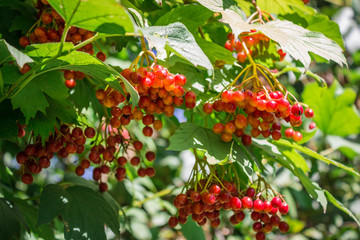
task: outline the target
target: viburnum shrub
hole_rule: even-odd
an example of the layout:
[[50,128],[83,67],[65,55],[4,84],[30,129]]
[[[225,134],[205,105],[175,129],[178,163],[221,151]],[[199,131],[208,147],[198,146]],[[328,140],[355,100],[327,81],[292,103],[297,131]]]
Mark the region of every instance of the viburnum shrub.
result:
[[[8,1],[0,4],[9,23],[0,40],[0,108],[3,114],[0,119],[0,148],[5,160],[11,155],[14,160],[0,165],[0,209],[9,225],[0,226],[0,239],[18,239],[20,230],[27,230],[42,239],[55,239],[53,228],[63,227],[65,239],[106,239],[113,232],[116,239],[148,239],[188,237],[195,231],[203,233],[247,236],[257,240],[276,239],[282,234],[300,231],[292,218],[306,196],[295,193],[301,186],[292,179],[298,179],[310,197],[319,202],[325,211],[328,201],[358,221],[348,209],[313,180],[319,168],[315,159],[340,168],[356,177],[360,176],[356,170],[328,157],[335,151],[333,142],[327,143],[327,135],[346,136],[354,133],[347,129],[341,135],[331,116],[340,117],[339,109],[349,116],[349,122],[356,122],[358,116],[350,102],[352,96],[342,97],[347,91],[335,90],[336,82],[327,90],[325,80],[309,69],[312,60],[331,60],[342,66],[347,64],[342,47],[342,37],[337,27],[320,28],[317,21],[332,26],[337,25],[307,5],[309,1],[245,1],[200,0],[196,1],[153,1],[71,0],[38,0],[15,3]],[[314,151],[318,145],[332,147],[324,151]],[[284,183],[296,186],[290,191],[284,189]],[[139,231],[137,223],[149,231]],[[180,179],[188,175],[186,183]],[[323,140],[316,143],[317,135]],[[281,174],[280,180],[272,181]],[[311,139],[311,144],[304,146]]]

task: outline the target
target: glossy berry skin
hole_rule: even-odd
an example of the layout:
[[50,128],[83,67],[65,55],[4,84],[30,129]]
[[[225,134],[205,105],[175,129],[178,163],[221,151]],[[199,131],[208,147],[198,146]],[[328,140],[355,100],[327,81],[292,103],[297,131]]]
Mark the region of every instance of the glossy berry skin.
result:
[[303,107],[299,104],[298,103],[294,104],[291,108],[291,112],[294,116],[298,116],[297,117],[302,115],[303,113]]
[[232,101],[233,96],[233,92],[231,90],[227,90],[223,92],[221,96],[221,100],[226,103],[228,103]]
[[262,228],[262,224],[259,222],[255,222],[252,227],[255,232],[260,232]]
[[237,59],[239,63],[244,63],[246,60],[246,53],[244,52],[239,52],[237,56]]
[[281,207],[280,206],[282,202],[280,198],[281,197],[274,197],[271,201],[271,205],[275,208]]
[[249,197],[244,197],[241,199],[242,205],[244,208],[249,209],[253,207],[253,202],[251,198]]
[[262,201],[259,199],[258,199],[254,201],[253,205],[254,211],[260,212],[264,210],[264,205],[263,201]]
[[297,131],[294,131],[294,133],[292,137],[294,141],[301,141],[303,137],[301,133]]
[[264,211],[267,212],[271,212],[272,208],[273,208],[271,202],[267,201],[264,201]]
[[289,128],[285,130],[285,134],[286,138],[292,138],[293,134],[294,134],[294,130],[291,128]]
[[265,233],[261,232],[258,232],[255,236],[256,240],[265,240]]
[[304,114],[306,118],[313,118],[314,114],[313,110],[311,108],[307,108],[307,110],[306,108]]
[[289,209],[289,207],[287,203],[286,202],[282,202],[280,206],[279,207],[279,211],[282,215],[286,215],[288,213]]
[[242,205],[242,201],[238,198],[236,197],[232,197],[230,201],[230,205],[233,210],[237,210],[241,209]]
[[256,193],[255,189],[250,187],[250,188],[247,189],[246,195],[251,198],[253,198],[254,197]]
[[316,128],[316,123],[315,122],[311,122],[309,125],[309,129],[311,130],[315,128]]
[[67,79],[69,80],[65,80],[65,84],[67,88],[71,89],[75,87],[76,85],[76,81],[73,79]]
[[213,195],[217,195],[220,194],[221,190],[220,186],[216,184],[214,184],[209,188],[209,192],[215,194]]

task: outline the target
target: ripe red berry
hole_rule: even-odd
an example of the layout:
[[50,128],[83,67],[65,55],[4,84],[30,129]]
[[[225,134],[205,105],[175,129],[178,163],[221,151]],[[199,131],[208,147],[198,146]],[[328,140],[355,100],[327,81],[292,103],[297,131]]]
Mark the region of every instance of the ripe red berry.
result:
[[275,215],[274,215],[270,218],[270,222],[272,226],[277,227],[279,226],[281,220],[279,216]]
[[242,143],[246,146],[247,146],[251,145],[252,141],[252,139],[250,135],[244,134],[242,137]]
[[134,147],[136,151],[140,151],[143,147],[143,143],[139,141],[135,141],[133,144]]
[[28,73],[26,72],[30,71],[31,67],[27,64],[24,64],[22,68],[20,69],[20,73],[23,74]]
[[190,91],[188,91],[187,93],[186,91],[185,97],[185,101],[189,103],[195,103],[196,99],[196,94],[194,92]]
[[242,205],[242,201],[237,197],[232,197],[230,201],[230,205],[233,210],[237,210],[241,209]]
[[23,183],[27,184],[31,184],[33,182],[33,178],[31,174],[27,173],[26,173],[22,175],[21,179]]
[[151,127],[147,126],[144,127],[142,133],[143,131],[144,136],[151,137],[153,133],[153,129]]
[[145,155],[145,156],[148,161],[152,161],[155,160],[156,156],[154,152],[150,151],[148,151]]
[[279,207],[279,211],[282,215],[286,215],[288,213],[289,209],[289,207],[287,203],[286,202],[282,202],[280,206]]
[[76,85],[76,81],[73,79],[67,79],[69,80],[65,80],[65,84],[67,88],[71,89],[75,87]]
[[303,107],[299,104],[298,103],[294,104],[291,108],[291,112],[294,116],[298,116],[297,117],[302,115],[303,113]]
[[209,114],[211,114],[213,111],[213,104],[209,103],[205,103],[203,107],[203,109],[204,113]]
[[26,46],[30,45],[30,41],[29,38],[25,37],[27,36],[22,36],[19,40],[19,45],[25,48]]
[[285,136],[288,138],[292,138],[293,134],[294,134],[294,130],[291,128],[289,128],[285,130]]
[[254,188],[251,187],[247,189],[246,195],[251,198],[253,198],[255,196],[256,192]]
[[185,85],[187,80],[185,76],[180,74],[179,74],[174,77],[175,81],[175,84],[178,86],[183,86]]
[[209,188],[209,192],[215,194],[213,195],[217,195],[220,194],[221,190],[220,186],[216,184],[214,184]]
[[255,232],[260,232],[262,228],[262,224],[259,222],[255,222],[252,227]]
[[233,97],[233,91],[229,90],[227,90],[223,92],[221,96],[221,100],[226,103],[228,103],[232,101]]
[[265,233],[261,232],[258,232],[255,236],[256,240],[265,240]]
[[107,183],[101,182],[99,185],[99,191],[102,192],[106,192],[108,190],[108,186]]
[[293,136],[292,137],[294,141],[301,141],[303,137],[301,133],[297,131],[294,131]]
[[82,176],[83,175],[85,171],[84,168],[83,168],[80,166],[79,166],[75,169],[75,173],[79,176]]
[[253,205],[254,211],[261,212],[264,210],[264,204],[262,200],[258,199],[254,201]]
[[311,122],[309,125],[309,128],[310,130],[316,128],[316,123],[315,122]]
[[16,156],[16,159],[19,164],[24,164],[27,160],[27,154],[24,152],[23,151],[19,152]]
[[237,55],[237,59],[239,63],[244,63],[246,61],[246,57],[247,57],[245,52],[243,50],[241,53],[240,51]]
[[272,203],[268,201],[264,201],[264,211],[267,212],[271,212],[272,208],[273,208],[271,204]]
[[88,127],[86,128],[84,133],[87,138],[91,138],[95,137],[96,132],[95,129],[91,127]]
[[149,167],[145,169],[146,173],[147,176],[152,177],[154,176],[156,172],[154,168],[153,167]]
[[106,59],[106,54],[101,51],[99,52],[98,52],[96,56],[100,61],[104,62]]
[[283,233],[287,233],[289,230],[289,226],[286,222],[282,221],[281,221],[279,225],[279,230]]
[[244,208],[249,209],[253,207],[253,202],[251,198],[249,197],[244,197],[241,199],[242,205]]
[[277,208],[281,205],[282,201],[281,201],[280,197],[274,197],[271,201],[271,203],[272,207]]
[[314,115],[314,113],[312,109],[311,108],[307,108],[307,110],[306,108],[304,113],[306,118],[312,118]]
[[173,228],[177,226],[178,222],[178,220],[175,216],[171,216],[168,221],[168,223],[169,227]]
[[132,157],[130,160],[130,164],[134,166],[138,166],[140,163],[140,158],[136,156]]
[[260,218],[260,213],[259,212],[253,211],[251,214],[251,219],[254,221],[258,221]]

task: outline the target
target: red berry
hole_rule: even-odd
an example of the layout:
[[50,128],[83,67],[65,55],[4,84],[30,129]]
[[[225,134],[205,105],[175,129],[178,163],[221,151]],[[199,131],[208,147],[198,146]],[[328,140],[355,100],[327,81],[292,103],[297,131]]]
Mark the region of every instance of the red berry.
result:
[[314,113],[312,109],[311,108],[307,108],[307,110],[306,108],[304,113],[306,118],[312,118],[314,115]]
[[281,220],[279,216],[275,215],[274,215],[270,218],[270,222],[272,226],[277,227],[279,226]]
[[228,103],[232,101],[233,95],[233,91],[229,90],[227,90],[223,92],[221,96],[221,100],[226,103]]
[[79,176],[82,176],[83,175],[85,171],[84,168],[83,168],[80,166],[79,166],[75,169],[75,173]]
[[249,197],[244,197],[241,199],[242,205],[244,208],[249,209],[253,207],[253,202],[251,198]]
[[279,225],[279,230],[283,233],[287,233],[289,230],[289,226],[286,222],[282,221],[281,221]]
[[282,215],[286,215],[288,213],[289,209],[289,207],[287,203],[285,202],[283,202],[279,207],[279,211]]
[[27,160],[27,154],[24,152],[23,151],[19,152],[16,156],[16,159],[19,164],[24,164]]
[[267,212],[271,212],[272,208],[273,208],[271,204],[272,203],[268,201],[264,201],[264,211]]
[[255,236],[256,240],[265,240],[265,233],[261,232],[258,232]]
[[241,209],[242,205],[242,201],[237,197],[232,197],[230,201],[230,205],[233,210],[237,210]]
[[242,137],[242,143],[246,146],[247,146],[251,145],[252,141],[252,139],[250,135],[244,134]]
[[100,51],[101,52],[98,52],[96,56],[100,61],[104,62],[106,59],[106,54]]
[[301,133],[297,131],[294,131],[294,133],[292,137],[294,141],[301,141],[303,137]]
[[294,104],[291,108],[291,113],[295,116],[301,116],[303,113],[303,107],[299,104],[298,103]]
[[260,213],[259,212],[253,211],[251,214],[251,219],[254,221],[258,221],[260,218]]
[[139,168],[137,172],[138,176],[141,177],[145,177],[146,175],[146,170],[143,168]]
[[148,161],[152,161],[155,160],[156,156],[156,154],[154,152],[150,151],[146,153],[145,156]]
[[292,138],[293,134],[294,134],[294,130],[291,128],[289,128],[285,130],[285,136],[288,138]]
[[186,91],[185,97],[185,101],[189,103],[195,103],[196,99],[196,94],[194,92],[190,91],[188,91],[187,93]]
[[277,208],[281,205],[282,201],[281,201],[280,197],[274,197],[271,201],[271,203],[272,207]]
[[86,128],[84,133],[87,138],[91,138],[95,137],[96,132],[95,129],[91,127],[88,127]]
[[140,158],[136,156],[132,157],[130,160],[130,164],[134,166],[138,166],[140,163]]
[[203,107],[203,109],[204,113],[209,114],[211,114],[213,111],[213,104],[209,103],[205,103]]
[[25,48],[26,46],[30,45],[30,41],[29,38],[25,37],[27,36],[22,36],[19,40],[19,44],[20,46]]
[[309,129],[313,129],[316,128],[316,123],[315,122],[311,122],[309,125]]
[[246,57],[247,57],[245,52],[243,50],[241,53],[240,51],[237,55],[237,59],[239,63],[244,63],[246,61]]
[[140,151],[143,147],[143,143],[139,141],[135,141],[133,144],[134,147],[136,151]]
[[264,205],[263,201],[262,201],[259,199],[258,199],[254,201],[253,205],[254,211],[260,212],[264,210]]
[[255,222],[252,227],[255,232],[260,232],[262,228],[262,224],[259,222]]
[[99,191],[102,192],[106,192],[108,190],[108,186],[107,183],[101,182],[99,185]]
[[178,219],[174,216],[173,216],[169,218],[168,223],[169,227],[173,228],[177,226],[178,222]]
[[220,194],[221,190],[220,186],[216,184],[214,184],[209,188],[209,192],[215,194],[213,195],[217,195]]
[[254,197],[256,193],[255,189],[250,187],[250,188],[247,189],[246,195],[251,198],[253,198]]
[[174,79],[175,79],[175,84],[178,86],[184,86],[186,84],[186,80],[187,81],[185,76],[180,74],[176,75]]
[[69,80],[65,80],[65,84],[67,88],[68,87],[70,89],[74,88],[76,85],[76,81],[73,79],[67,79]]
[[23,183],[27,184],[31,184],[33,182],[33,178],[31,174],[27,173],[26,173],[22,175],[21,179]]

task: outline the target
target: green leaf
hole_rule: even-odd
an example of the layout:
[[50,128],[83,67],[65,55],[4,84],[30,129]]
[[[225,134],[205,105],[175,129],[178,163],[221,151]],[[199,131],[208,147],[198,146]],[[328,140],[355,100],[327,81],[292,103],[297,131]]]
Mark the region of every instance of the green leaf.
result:
[[213,13],[204,7],[200,5],[188,4],[190,5],[183,5],[172,9],[164,15],[162,16],[157,20],[155,25],[160,26],[164,26],[170,24],[170,23],[179,22],[183,23],[190,32],[192,32],[196,31],[198,27],[202,25],[211,17]]
[[69,26],[74,26],[97,32],[111,34],[123,34],[126,32],[133,32],[133,23],[123,7],[118,2],[111,0],[104,0],[100,1],[96,0],[49,0],[50,5],[61,15]]
[[256,2],[260,9],[272,13],[279,15],[280,14],[286,14],[293,13],[299,11],[301,11],[301,13],[313,13],[314,11],[312,8],[305,5],[302,0],[290,0],[292,1],[286,0],[274,0],[270,1],[264,0],[257,0]]
[[343,138],[338,136],[328,135],[327,137],[326,135],[326,140],[333,149],[339,150],[346,156],[352,159],[360,155],[360,144],[355,142],[354,140],[352,141],[348,139]]
[[60,72],[49,72],[40,75],[31,80],[20,92],[11,99],[12,104],[14,109],[20,108],[20,109],[24,114],[27,124],[29,121],[29,119],[35,117],[36,113],[39,111],[45,114],[46,112],[46,108],[50,106],[46,98],[45,94],[56,100],[61,101],[68,97],[68,90],[62,81],[60,76]]
[[135,89],[122,75],[118,75],[119,77],[122,81],[123,82],[128,93],[130,93],[131,101],[133,106],[137,106],[137,105],[139,101],[140,97],[138,93]]
[[333,195],[326,190],[324,191],[326,196],[329,201],[330,202],[336,207],[344,212],[354,219],[356,223],[360,226],[360,222],[354,214],[339,201],[333,197]]
[[190,33],[184,24],[178,22],[163,26],[155,26],[151,27],[141,28],[141,31],[147,39],[149,43],[149,47],[151,50],[154,46],[158,52],[159,59],[165,59],[167,50],[189,61],[195,66],[201,66],[207,69],[214,69],[210,61],[196,42],[193,35]]
[[241,166],[245,174],[250,178],[253,172],[253,168],[254,161],[252,157],[244,153],[244,149],[237,144],[237,142],[230,143],[226,143],[221,140],[219,136],[215,134],[212,130],[200,127],[194,124],[190,123],[182,123],[179,128],[174,135],[170,137],[170,144],[167,150],[179,151],[186,150],[194,148],[205,150],[210,162],[214,164],[222,164],[226,162],[230,162],[234,161],[238,162]]
[[360,173],[359,173],[355,170],[354,169],[336,161],[323,156],[316,152],[306,147],[299,145],[298,144],[294,142],[290,142],[284,139],[282,139],[275,141],[271,141],[274,145],[279,146],[283,146],[295,149],[309,156],[324,162],[328,164],[331,164],[340,168],[348,172],[357,176],[360,176]]
[[309,54],[311,52],[329,61],[332,60],[339,64],[340,66],[347,65],[345,56],[344,56],[343,51],[336,42],[328,38],[324,35],[322,33],[310,31],[287,20],[276,20],[270,21],[265,24],[253,25],[255,24],[250,24],[242,20],[241,16],[233,12],[224,12],[222,21],[229,24],[236,36],[244,32],[248,32],[254,28],[279,44],[281,48],[292,56],[295,60],[299,60],[307,70],[311,62],[311,58]]
[[3,198],[0,198],[0,239],[16,239],[20,238],[21,234],[21,225],[25,228],[27,228],[25,221],[21,213],[17,207],[17,206],[12,203],[8,200]]
[[[284,19],[290,20],[291,21],[296,24],[300,25],[309,30],[323,33],[325,36],[335,41],[340,47],[344,49],[344,44],[341,33],[339,27],[339,25],[335,22],[330,20],[328,16],[323,14],[315,13],[305,13],[304,15],[298,7],[299,11],[296,13],[283,15]],[[293,8],[296,9],[296,7]],[[300,13],[302,14],[297,14]]]
[[293,149],[288,148],[286,149],[280,149],[281,153],[290,161],[291,161],[294,166],[299,168],[305,173],[309,172],[310,170],[305,160],[297,151]]
[[212,130],[203,128],[198,126],[191,123],[182,123],[179,128],[174,135],[170,137],[170,144],[167,150],[180,151],[195,148],[206,150],[208,154],[214,157],[218,160],[222,160],[226,158],[230,152],[231,144],[223,142],[218,135],[215,134]]
[[100,193],[93,190],[87,187],[81,186],[73,186],[63,189],[56,185],[47,185],[44,189],[41,195],[40,202],[38,223],[39,225],[50,221],[59,214],[61,214],[65,223],[64,226],[64,231],[65,239],[80,239],[84,238],[93,239],[106,239],[104,225],[106,224],[118,237],[120,233],[119,230],[118,211],[109,204]]
[[6,113],[6,117],[4,117],[0,118],[0,139],[6,139],[16,143],[17,139],[18,129],[17,122],[18,119],[20,123],[24,123],[24,118],[20,110],[13,110],[12,108],[11,101],[7,100],[0,103],[0,112],[5,113]]
[[354,104],[356,98],[356,94],[351,88],[343,89],[338,82],[334,81],[330,88],[321,88],[314,83],[310,84],[307,84],[302,95],[304,102],[310,106],[314,111],[315,116],[314,119],[319,129],[326,135],[348,136],[347,135],[360,133],[360,115]]
[[232,0],[198,0],[199,3],[204,6],[210,10],[214,12],[219,12],[221,13],[229,11],[230,13],[230,11],[234,12],[238,14],[241,14],[241,10],[238,7],[236,2]]
[[104,225],[105,223],[118,237],[120,234],[120,227],[118,219],[118,212],[110,205],[105,201],[101,193],[93,191],[89,188],[81,186],[74,186],[66,189],[67,192],[71,197],[69,204],[62,212],[63,219],[69,224],[64,227],[64,234],[66,239],[80,239],[84,237],[91,239],[106,239]]
[[186,239],[189,240],[204,240],[206,239],[205,236],[203,229],[199,226],[190,218],[188,218],[188,221],[183,225],[182,226],[181,231]]
[[21,52],[17,49],[6,42],[5,40],[1,39],[0,40],[0,63],[7,61],[10,61],[11,59],[15,59],[16,62],[19,67],[22,68],[25,63],[29,63],[34,62],[30,57]]
[[23,200],[17,199],[13,201],[15,202],[15,204],[20,210],[30,228],[31,232],[35,233],[35,235],[44,239],[55,240],[54,231],[50,225],[49,224],[45,224],[40,226],[37,226],[38,213],[38,208],[29,204],[25,201]]
[[205,39],[198,38],[196,41],[200,47],[204,52],[211,62],[215,67],[216,68],[223,68],[224,64],[231,64],[233,65],[236,60],[232,53],[226,49],[222,46],[220,46],[212,42],[204,40]]
[[37,223],[38,226],[43,224],[48,223],[60,214],[63,210],[63,209],[69,205],[71,200],[71,196],[67,193],[67,191],[57,185],[51,184],[46,186],[45,186],[40,196],[39,211]]
[[[25,50],[26,50],[26,54],[31,57],[36,61],[39,62],[47,60],[52,57],[54,57],[58,55],[60,47],[60,43],[46,43],[44,44],[36,44],[28,45]],[[65,42],[63,46],[63,51],[68,51],[75,47],[74,46],[73,44],[69,42]]]

